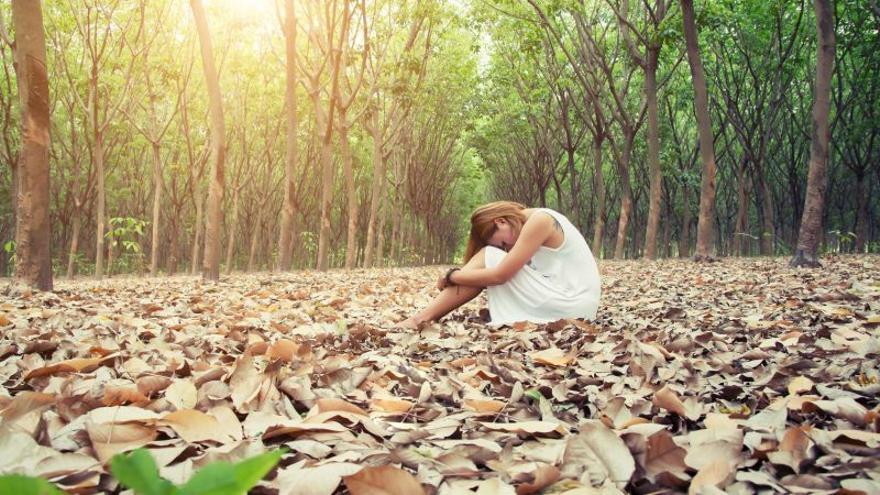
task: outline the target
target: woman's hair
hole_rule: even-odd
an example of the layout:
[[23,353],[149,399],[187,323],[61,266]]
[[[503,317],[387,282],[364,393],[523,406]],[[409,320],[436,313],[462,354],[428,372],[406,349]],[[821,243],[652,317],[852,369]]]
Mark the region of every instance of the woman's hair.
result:
[[464,256],[464,263],[468,262],[477,252],[488,244],[488,239],[494,234],[496,227],[494,220],[501,218],[505,219],[516,232],[520,230],[526,219],[524,212],[525,206],[519,203],[510,201],[496,201],[478,207],[471,216],[471,228],[467,246]]

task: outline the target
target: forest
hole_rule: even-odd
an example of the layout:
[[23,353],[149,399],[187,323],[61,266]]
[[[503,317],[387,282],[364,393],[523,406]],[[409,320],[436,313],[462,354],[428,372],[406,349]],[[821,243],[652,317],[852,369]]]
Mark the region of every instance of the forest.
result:
[[880,2],[872,0],[12,0],[0,8],[0,494],[276,495],[500,495],[880,493]]
[[[601,258],[686,257],[695,253],[701,191],[700,143],[681,10],[676,2],[357,1],[282,3],[221,0],[205,2],[206,32],[212,46],[216,84],[205,82],[198,30],[186,1],[88,1],[73,7],[60,1],[43,6],[50,120],[48,207],[52,269],[56,276],[199,273],[208,251],[223,272],[306,268],[395,266],[452,262],[461,250],[469,210],[490,197],[552,207],[574,219]],[[807,189],[817,38],[814,8],[807,2],[722,1],[701,3],[695,14],[717,172],[710,252],[718,256],[785,255],[794,252]],[[844,0],[834,3],[836,47],[830,91],[830,140],[820,242],[825,252],[874,252],[878,251],[878,87],[877,32],[880,20],[876,3]],[[0,176],[1,197],[14,199],[22,139],[10,6],[3,8]],[[16,202],[0,202],[1,273],[11,275],[15,252]],[[220,121],[212,123],[211,91],[218,92]]]

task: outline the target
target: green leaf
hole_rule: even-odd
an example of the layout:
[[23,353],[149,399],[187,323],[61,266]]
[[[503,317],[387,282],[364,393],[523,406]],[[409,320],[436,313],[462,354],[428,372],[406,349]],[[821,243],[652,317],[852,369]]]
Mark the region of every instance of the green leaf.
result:
[[179,491],[179,495],[242,495],[255,485],[275,466],[286,451],[283,448],[275,451],[264,454],[233,464],[225,462],[218,462],[207,465],[196,473]]
[[540,401],[540,399],[544,399],[544,397],[538,389],[533,388],[526,391],[524,395],[536,401]]
[[116,454],[111,461],[111,472],[123,485],[142,495],[169,495],[178,493],[177,488],[170,482],[160,477],[158,469],[152,456],[146,449],[138,449],[128,454]]
[[52,484],[44,479],[31,477],[20,475],[6,475],[0,477],[0,493],[4,494],[27,495],[64,495],[61,491]]

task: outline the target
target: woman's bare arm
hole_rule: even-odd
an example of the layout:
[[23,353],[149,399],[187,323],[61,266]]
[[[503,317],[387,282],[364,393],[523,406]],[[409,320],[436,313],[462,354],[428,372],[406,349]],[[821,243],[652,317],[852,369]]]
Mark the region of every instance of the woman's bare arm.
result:
[[515,244],[504,258],[499,265],[491,268],[465,269],[454,272],[450,277],[451,281],[457,285],[476,287],[483,287],[503,284],[515,275],[532,257],[554,232],[555,219],[549,215],[538,215],[532,214],[523,226]]

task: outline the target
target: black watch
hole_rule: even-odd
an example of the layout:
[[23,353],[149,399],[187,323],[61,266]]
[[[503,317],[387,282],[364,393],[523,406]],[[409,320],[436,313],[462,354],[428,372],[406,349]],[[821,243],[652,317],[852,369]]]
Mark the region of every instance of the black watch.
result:
[[454,268],[449,269],[446,274],[445,276],[445,280],[448,286],[455,286],[456,284],[451,280],[451,276],[455,271],[459,271],[461,269],[457,267],[452,267]]

